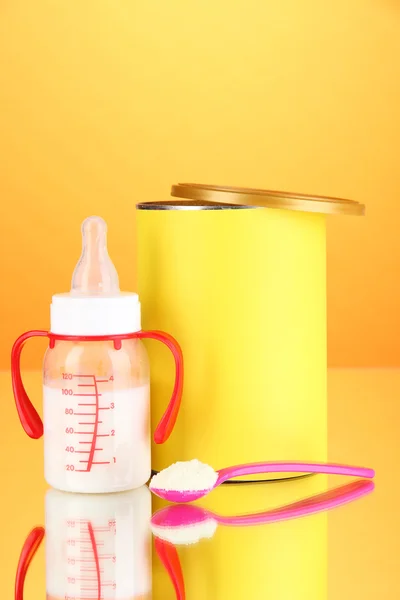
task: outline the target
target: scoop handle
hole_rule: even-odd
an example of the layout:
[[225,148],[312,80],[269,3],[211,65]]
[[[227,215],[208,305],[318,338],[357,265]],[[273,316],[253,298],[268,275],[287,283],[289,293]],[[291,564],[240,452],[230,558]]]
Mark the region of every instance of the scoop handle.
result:
[[219,471],[218,479],[216,485],[235,477],[266,473],[289,473],[294,472],[338,475],[342,475],[366,478],[373,478],[375,474],[373,469],[330,463],[317,463],[287,462],[274,462],[252,463],[225,468]]
[[16,573],[14,599],[17,600],[23,600],[24,583],[29,566],[37,551],[45,535],[45,531],[43,527],[35,527],[29,534],[26,539],[20,554]]
[[170,436],[175,425],[179,410],[182,398],[184,369],[183,360],[183,356],[181,348],[177,341],[171,335],[161,331],[139,331],[134,336],[140,339],[146,338],[156,340],[162,342],[169,348],[173,355],[175,363],[175,381],[172,395],[166,410],[156,428],[154,435],[154,441],[158,444],[164,443]]
[[24,345],[27,340],[33,337],[48,337],[48,332],[41,330],[32,330],[21,335],[14,343],[11,354],[11,367],[12,385],[17,411],[22,425],[28,436],[34,439],[39,439],[43,434],[43,424],[41,419],[27,394],[22,381],[20,365],[20,359],[22,350]]

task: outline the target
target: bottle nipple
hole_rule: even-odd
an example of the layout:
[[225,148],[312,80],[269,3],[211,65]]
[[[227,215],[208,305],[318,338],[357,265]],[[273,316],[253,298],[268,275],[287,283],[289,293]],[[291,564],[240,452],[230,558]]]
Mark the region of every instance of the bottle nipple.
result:
[[82,233],[82,253],[73,273],[71,288],[71,295],[95,296],[104,295],[118,295],[120,292],[118,274],[108,254],[107,245],[107,227],[106,222],[101,218],[96,216],[92,216],[87,218],[83,221],[81,229]]

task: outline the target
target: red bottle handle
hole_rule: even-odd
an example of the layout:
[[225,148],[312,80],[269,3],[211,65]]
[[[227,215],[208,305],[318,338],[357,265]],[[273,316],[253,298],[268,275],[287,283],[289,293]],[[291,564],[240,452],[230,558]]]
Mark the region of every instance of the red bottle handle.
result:
[[180,407],[183,388],[183,374],[184,370],[183,363],[183,356],[181,348],[177,341],[170,335],[164,332],[158,331],[141,331],[134,334],[134,337],[141,339],[145,338],[157,340],[165,344],[171,351],[173,355],[175,363],[175,381],[172,396],[166,410],[156,428],[154,435],[154,439],[155,443],[160,444],[168,440],[175,425]]
[[20,358],[23,346],[29,338],[37,336],[50,338],[50,347],[54,344],[56,340],[83,341],[113,341],[116,349],[121,348],[122,339],[139,339],[148,338],[163,342],[171,351],[175,361],[175,381],[172,396],[166,410],[159,423],[154,434],[154,441],[158,444],[164,443],[170,436],[175,425],[181,402],[183,387],[183,358],[182,351],[177,341],[169,334],[159,331],[141,331],[129,334],[102,336],[74,336],[60,335],[38,330],[33,330],[23,334],[17,339],[12,348],[11,361],[12,384],[17,410],[22,425],[29,438],[38,439],[43,435],[43,423],[27,394],[22,382],[20,366]]
[[33,330],[22,334],[15,342],[12,349],[11,358],[11,366],[12,384],[14,396],[19,417],[22,425],[28,436],[34,439],[40,438],[43,434],[43,423],[35,408],[29,398],[24,387],[21,376],[20,361],[21,352],[26,341],[32,337],[48,337],[48,332],[40,330]]
[[24,584],[28,568],[40,545],[45,535],[45,531],[43,527],[35,527],[30,533],[26,539],[20,554],[15,581],[15,592],[14,596],[15,600],[23,600]]
[[157,537],[155,539],[155,547],[157,554],[169,576],[174,588],[177,600],[185,600],[186,598],[184,579],[178,553],[175,546]]

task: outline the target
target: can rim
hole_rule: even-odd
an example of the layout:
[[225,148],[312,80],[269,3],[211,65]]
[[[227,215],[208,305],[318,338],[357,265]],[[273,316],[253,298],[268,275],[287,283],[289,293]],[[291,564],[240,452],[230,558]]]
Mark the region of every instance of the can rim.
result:
[[253,206],[236,204],[231,204],[216,202],[197,200],[186,200],[178,199],[176,200],[145,202],[138,203],[135,207],[139,210],[154,211],[159,210],[166,211],[177,210],[181,211],[216,210],[235,210],[252,209],[257,210],[257,207]]
[[209,202],[221,204],[248,206],[263,208],[277,208],[316,213],[338,215],[350,215],[361,216],[365,214],[365,206],[357,201],[333,197],[253,188],[237,187],[191,183],[179,183],[172,186],[171,195],[178,198],[183,198],[192,202]]

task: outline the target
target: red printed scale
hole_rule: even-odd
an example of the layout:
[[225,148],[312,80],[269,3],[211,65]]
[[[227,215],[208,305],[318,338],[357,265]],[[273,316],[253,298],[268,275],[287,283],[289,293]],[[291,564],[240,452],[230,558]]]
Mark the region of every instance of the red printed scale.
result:
[[[67,470],[74,470],[78,472],[90,471],[93,465],[109,465],[112,460],[101,460],[99,453],[104,452],[104,448],[99,447],[101,443],[101,438],[115,436],[115,429],[100,427],[105,423],[100,418],[100,411],[115,409],[115,403],[111,402],[108,406],[101,405],[101,395],[102,384],[109,384],[109,379],[96,379],[96,375],[63,374],[63,378],[68,380],[75,379],[79,381],[87,381],[87,383],[77,383],[78,392],[74,392],[74,388],[63,388],[61,394],[71,396],[79,401],[74,401],[75,408],[65,408],[66,421],[71,421],[71,425],[67,425],[65,433],[73,437],[75,445],[67,446],[65,450],[70,456],[85,455],[85,457],[80,456],[67,466]],[[87,426],[92,427],[90,431],[86,430]],[[112,461],[116,462],[115,455]],[[82,448],[88,446],[89,450]]]

